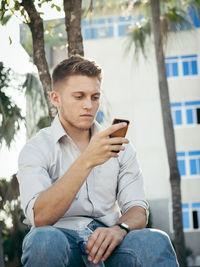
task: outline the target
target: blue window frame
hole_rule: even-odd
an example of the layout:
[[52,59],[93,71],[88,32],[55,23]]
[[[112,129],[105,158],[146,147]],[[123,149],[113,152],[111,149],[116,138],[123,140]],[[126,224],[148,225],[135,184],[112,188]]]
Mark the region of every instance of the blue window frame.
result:
[[191,109],[187,109],[186,112],[187,123],[189,124],[193,124],[194,123],[194,119],[193,110]]
[[171,103],[171,110],[173,121],[174,126],[185,125],[189,125],[200,124],[200,101],[191,101],[187,102],[183,102]]
[[175,119],[176,117],[175,124],[177,125],[181,125],[182,123],[182,114],[181,110],[176,110],[175,113]]
[[[90,20],[82,20],[82,32],[84,40],[97,39],[105,38],[114,37],[114,35],[119,36],[125,36],[127,27],[130,26],[133,19],[132,16],[126,17],[125,17],[119,16],[121,17],[111,18],[112,17],[94,19]],[[117,30],[115,33],[114,30],[115,26]]]
[[189,212],[188,211],[184,211],[182,214],[183,218],[183,228],[185,229],[189,229],[190,227]]
[[186,76],[193,75],[197,75],[198,73],[197,56],[198,55],[188,55],[186,56],[181,56],[182,65],[183,69],[183,75]]
[[200,229],[200,203],[198,202],[196,203],[183,203],[182,206],[183,226],[185,230],[189,230]]
[[174,125],[181,125],[183,124],[182,113],[182,103],[171,103],[171,109],[172,117]]
[[197,151],[179,152],[177,152],[177,161],[179,170],[181,177],[185,177],[184,176],[188,178],[196,177],[200,177],[200,151],[196,150]]
[[185,76],[198,75],[198,56],[194,54],[195,55],[186,55],[182,56],[166,57],[165,60],[166,70],[166,74],[168,78],[172,77],[176,77],[181,75]]
[[197,14],[197,12],[194,6],[193,5],[189,7],[188,12],[189,16],[190,16],[193,23],[196,27],[200,27],[200,23],[199,18],[200,14],[200,6],[198,12],[199,14]]
[[177,152],[176,155],[177,155],[177,159],[179,171],[181,176],[185,176],[186,174],[186,166],[185,157],[186,153],[184,152]]
[[[200,202],[195,202],[197,203],[182,203],[182,212],[183,226],[184,230],[189,231],[195,231],[196,229],[199,230],[200,228]],[[171,204],[171,213],[173,208]],[[172,227],[174,226],[171,223]]]
[[168,57],[166,58],[165,59],[166,69],[166,73],[167,77],[175,77],[179,76],[178,63],[178,57]]
[[185,160],[178,160],[178,166],[181,177],[182,176],[186,175],[186,171]]
[[126,30],[127,32],[128,25],[119,25],[118,28],[118,35],[121,36],[125,36],[126,34]]
[[193,175],[199,175],[200,173],[200,151],[191,151],[187,154],[189,154],[189,158],[190,170],[190,174]]
[[99,39],[104,38],[113,37],[114,33],[113,27],[111,26],[107,26],[109,27],[93,27],[85,28],[84,31],[84,39],[86,40],[95,39]]

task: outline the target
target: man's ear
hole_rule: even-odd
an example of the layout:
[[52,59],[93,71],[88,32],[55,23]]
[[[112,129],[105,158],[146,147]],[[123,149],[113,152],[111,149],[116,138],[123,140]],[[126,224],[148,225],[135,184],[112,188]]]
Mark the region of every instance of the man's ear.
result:
[[60,97],[58,92],[54,90],[54,92],[53,90],[50,94],[51,101],[54,106],[58,108],[60,104]]

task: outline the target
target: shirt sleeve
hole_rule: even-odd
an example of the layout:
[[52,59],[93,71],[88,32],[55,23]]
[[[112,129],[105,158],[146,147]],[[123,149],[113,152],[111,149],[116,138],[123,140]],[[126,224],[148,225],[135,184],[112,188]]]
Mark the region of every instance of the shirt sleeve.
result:
[[34,226],[34,215],[33,208],[36,200],[40,193],[46,189],[51,186],[51,180],[47,171],[47,158],[38,147],[33,144],[29,142],[25,146],[22,150],[19,156],[18,163],[18,172],[17,176],[19,183],[20,192],[21,200],[21,204],[26,218],[25,222]]
[[131,207],[136,206],[140,206],[144,208],[146,210],[147,218],[148,220],[149,210],[149,205],[146,199],[144,190],[143,179],[142,173],[140,168],[139,167],[138,162],[136,156],[136,152],[133,147],[129,144],[127,144],[125,150],[121,155],[119,159],[120,163],[120,170],[118,179],[118,189],[117,198],[119,207],[121,210],[122,214],[126,213]]

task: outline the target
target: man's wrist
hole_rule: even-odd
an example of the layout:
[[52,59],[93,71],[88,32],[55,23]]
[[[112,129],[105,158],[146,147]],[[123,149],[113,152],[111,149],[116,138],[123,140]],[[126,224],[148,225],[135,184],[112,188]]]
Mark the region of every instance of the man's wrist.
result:
[[127,235],[127,231],[126,230],[121,228],[119,225],[115,225],[117,230],[121,232],[121,234],[122,232],[125,237]]
[[119,232],[123,234],[124,238],[127,234],[127,231],[119,226],[120,225],[114,224],[116,225],[112,225],[111,228],[112,228]]
[[88,169],[92,169],[94,167],[92,162],[88,156],[85,152],[83,152],[80,157],[80,160],[83,165],[84,163],[84,166]]
[[127,226],[127,224],[122,222],[123,223],[117,223],[116,225],[120,227],[120,228],[124,230],[128,233],[130,232],[130,228],[128,224]]

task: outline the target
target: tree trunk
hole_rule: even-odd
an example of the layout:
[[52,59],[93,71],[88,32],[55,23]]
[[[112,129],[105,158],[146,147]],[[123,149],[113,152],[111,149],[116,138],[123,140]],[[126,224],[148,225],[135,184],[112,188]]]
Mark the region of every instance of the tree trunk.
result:
[[2,243],[3,245],[2,238],[2,231],[1,220],[0,222],[0,267],[4,267],[5,266],[4,263],[3,250],[3,246]]
[[185,267],[187,266],[185,252],[185,245],[183,229],[182,214],[181,189],[180,184],[181,184],[181,180],[178,168],[176,154],[175,138],[173,124],[171,114],[169,94],[166,74],[164,56],[162,38],[161,28],[160,23],[160,4],[159,0],[151,0],[152,22],[156,57],[160,96],[164,129],[165,142],[166,146],[170,172],[170,180],[172,197],[173,211],[173,221],[174,235],[175,247],[178,259],[180,266]]
[[64,9],[65,13],[65,22],[67,35],[68,41],[68,56],[78,54],[84,57],[83,40],[81,32],[81,12],[82,0],[63,0]]
[[24,7],[29,16],[30,20],[28,24],[32,34],[33,46],[33,55],[34,63],[37,67],[40,79],[41,82],[43,87],[44,93],[48,108],[49,114],[51,120],[55,117],[56,113],[56,109],[52,104],[50,99],[51,85],[51,79],[48,66],[45,55],[44,40],[44,32],[43,21],[36,9],[34,5],[34,1],[30,0],[22,0],[22,4]]

